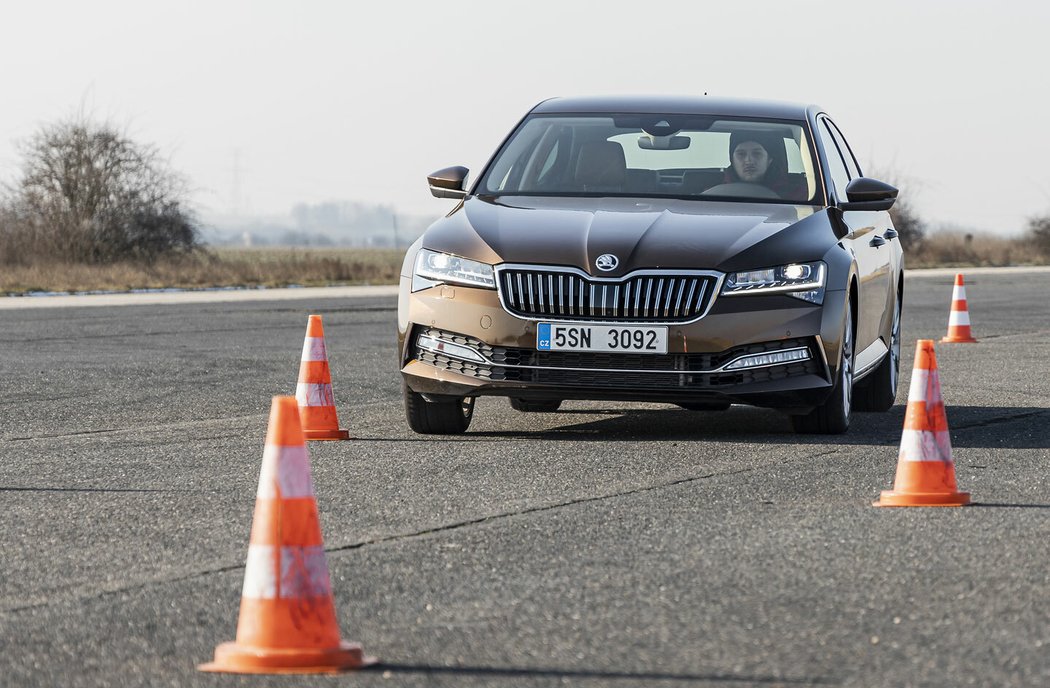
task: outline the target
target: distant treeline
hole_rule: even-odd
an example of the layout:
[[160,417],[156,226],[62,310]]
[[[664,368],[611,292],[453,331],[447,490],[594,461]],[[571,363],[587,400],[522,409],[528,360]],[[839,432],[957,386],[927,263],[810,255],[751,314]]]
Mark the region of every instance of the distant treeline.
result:
[[399,214],[393,206],[350,201],[334,201],[315,204],[296,203],[288,217],[236,217],[218,218],[206,224],[202,231],[205,241],[214,245],[262,246],[266,245],[297,246],[407,247],[438,217]]

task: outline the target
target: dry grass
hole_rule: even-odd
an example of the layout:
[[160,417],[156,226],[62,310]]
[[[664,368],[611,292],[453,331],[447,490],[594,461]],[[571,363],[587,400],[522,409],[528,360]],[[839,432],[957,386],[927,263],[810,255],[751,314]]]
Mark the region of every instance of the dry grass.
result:
[[151,265],[129,262],[100,265],[70,264],[58,262],[37,262],[27,265],[0,265],[0,294],[24,293],[38,291],[124,291],[134,289],[279,286],[297,285],[310,286],[363,284],[396,284],[404,253],[401,249],[306,249],[272,248],[244,249],[215,248],[187,255],[162,258]]
[[997,266],[1045,264],[1048,257],[1039,253],[1028,239],[1004,237],[988,234],[941,231],[926,236],[918,247],[907,252],[904,258],[908,268]]

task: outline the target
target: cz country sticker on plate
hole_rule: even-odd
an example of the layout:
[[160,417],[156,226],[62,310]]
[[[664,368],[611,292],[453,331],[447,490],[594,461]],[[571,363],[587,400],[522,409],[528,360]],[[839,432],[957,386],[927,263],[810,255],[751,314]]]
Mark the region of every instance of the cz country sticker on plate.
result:
[[542,322],[537,325],[537,349],[553,351],[558,350],[579,351],[663,354],[667,353],[667,327],[638,325],[620,325],[612,323],[562,323]]

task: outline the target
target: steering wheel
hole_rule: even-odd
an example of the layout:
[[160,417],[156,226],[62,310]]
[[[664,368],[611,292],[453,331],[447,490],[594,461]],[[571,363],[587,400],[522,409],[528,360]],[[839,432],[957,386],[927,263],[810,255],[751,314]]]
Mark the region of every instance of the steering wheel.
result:
[[761,184],[746,182],[733,182],[716,185],[704,191],[700,195],[712,195],[742,197],[751,197],[777,199],[781,198],[776,192]]

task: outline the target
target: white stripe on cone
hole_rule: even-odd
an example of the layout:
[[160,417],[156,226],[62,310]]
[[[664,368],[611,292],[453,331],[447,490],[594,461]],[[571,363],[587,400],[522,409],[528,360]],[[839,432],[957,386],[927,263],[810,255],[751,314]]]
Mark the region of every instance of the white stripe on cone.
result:
[[970,326],[970,321],[968,311],[963,311],[951,310],[949,318],[949,326]]
[[299,498],[315,496],[306,446],[281,446],[267,445],[264,450],[261,473],[257,493],[258,498]]
[[965,285],[955,285],[953,292],[953,301],[966,301]]
[[249,545],[246,561],[245,574],[242,589],[242,597],[256,599],[276,599],[276,570],[274,562],[274,547],[261,545]]
[[305,337],[301,361],[307,362],[322,361],[327,361],[326,347],[324,338]]
[[[331,596],[330,578],[323,546],[311,546],[307,547],[259,545],[249,545],[242,593],[242,597],[253,599],[298,599]],[[280,571],[279,582],[277,576],[278,567]],[[281,561],[274,561],[278,555]]]
[[900,449],[899,460],[916,462],[927,461],[939,461],[952,464],[952,455],[950,437],[947,431],[936,432],[905,429],[902,434]]
[[931,371],[924,369],[913,369],[907,402],[924,402],[928,405],[934,405],[943,401],[940,389],[938,370]]
[[334,406],[334,396],[331,384],[327,383],[306,383],[298,382],[296,389],[296,398],[299,406]]

